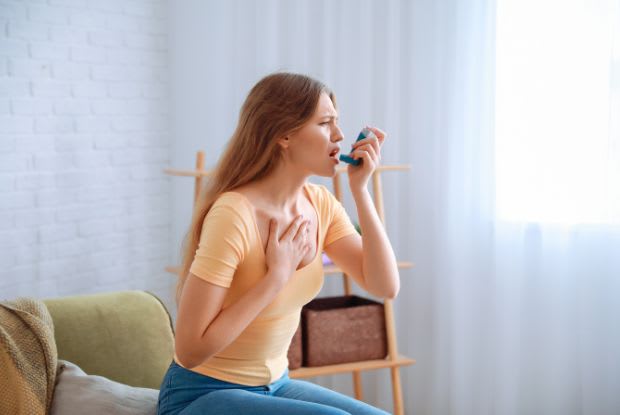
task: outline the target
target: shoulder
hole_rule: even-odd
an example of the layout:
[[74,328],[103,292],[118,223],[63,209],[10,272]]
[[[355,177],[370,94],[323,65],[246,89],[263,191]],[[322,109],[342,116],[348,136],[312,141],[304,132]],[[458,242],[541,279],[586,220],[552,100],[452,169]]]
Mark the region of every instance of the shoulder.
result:
[[308,183],[308,187],[309,191],[317,202],[318,205],[328,211],[334,208],[333,207],[339,203],[338,199],[335,196],[332,191],[328,189],[325,185],[320,184]]
[[307,188],[309,192],[313,197],[313,198],[319,202],[324,203],[330,196],[333,197],[332,192],[324,185],[307,182]]
[[236,207],[242,205],[242,201],[243,197],[242,195],[236,192],[230,191],[226,191],[219,194],[214,201],[212,207],[221,206]]
[[216,198],[208,212],[206,217],[211,217],[216,216],[220,218],[226,218],[230,221],[237,222],[241,222],[245,225],[247,225],[251,217],[251,212],[244,197],[239,193],[227,191],[222,193]]

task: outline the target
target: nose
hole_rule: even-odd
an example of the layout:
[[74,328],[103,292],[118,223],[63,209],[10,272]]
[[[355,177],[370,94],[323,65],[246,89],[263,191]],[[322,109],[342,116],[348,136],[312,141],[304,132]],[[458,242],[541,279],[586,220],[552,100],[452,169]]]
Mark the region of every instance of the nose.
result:
[[339,126],[336,126],[335,134],[332,137],[332,141],[334,142],[338,142],[343,140],[344,138],[342,131]]

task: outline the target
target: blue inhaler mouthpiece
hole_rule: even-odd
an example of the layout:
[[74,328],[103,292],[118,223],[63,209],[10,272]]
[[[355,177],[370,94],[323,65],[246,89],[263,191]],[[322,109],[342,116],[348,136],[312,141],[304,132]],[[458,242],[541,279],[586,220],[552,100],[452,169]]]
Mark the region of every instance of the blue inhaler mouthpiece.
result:
[[[351,157],[348,155],[344,155],[340,154],[339,159],[342,161],[356,166],[361,164],[362,160],[361,158],[359,159],[355,159]],[[364,128],[359,134],[356,140],[356,142],[368,137],[376,137],[374,133],[370,130],[366,128]]]

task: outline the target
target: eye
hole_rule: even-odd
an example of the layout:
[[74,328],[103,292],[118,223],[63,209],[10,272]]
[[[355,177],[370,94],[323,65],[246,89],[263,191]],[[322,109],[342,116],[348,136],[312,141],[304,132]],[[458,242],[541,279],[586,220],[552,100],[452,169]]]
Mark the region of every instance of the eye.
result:
[[325,122],[321,122],[320,125],[330,124],[329,123],[329,121]]

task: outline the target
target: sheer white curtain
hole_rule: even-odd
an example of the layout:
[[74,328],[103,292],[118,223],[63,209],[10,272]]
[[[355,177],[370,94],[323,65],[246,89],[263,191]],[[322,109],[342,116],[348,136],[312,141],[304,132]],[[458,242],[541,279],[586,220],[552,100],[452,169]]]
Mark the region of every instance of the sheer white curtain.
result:
[[[501,18],[509,6],[501,0],[286,1],[172,2],[176,137],[172,145],[174,166],[188,166],[197,148],[207,149],[207,163],[214,162],[232,131],[242,101],[252,84],[266,73],[280,69],[303,72],[322,79],[337,92],[342,128],[351,141],[364,122],[381,127],[390,133],[383,150],[384,163],[411,163],[410,174],[388,173],[384,176],[386,226],[398,258],[415,262],[415,269],[401,271],[401,291],[394,304],[400,352],[418,361],[401,372],[407,414],[546,414],[620,414],[620,300],[620,230],[610,220],[587,224],[569,211],[587,197],[588,186],[573,182],[592,175],[595,165],[575,161],[569,181],[556,176],[555,186],[572,188],[547,216],[531,216],[531,212],[549,212],[551,198],[535,201],[519,179],[540,165],[524,157],[512,162],[505,154],[545,155],[546,165],[558,170],[557,158],[569,148],[579,155],[577,143],[561,140],[570,121],[578,121],[579,109],[592,115],[592,105],[574,98],[577,90],[587,94],[590,85],[576,71],[564,83],[564,104],[573,103],[563,120],[558,109],[537,121],[557,140],[519,147],[519,141],[541,132],[534,128],[512,138],[508,133],[520,122],[506,109],[512,94],[495,90],[496,34],[506,33]],[[600,115],[591,125],[601,147],[601,127],[609,128],[606,172],[608,212],[619,212],[611,194],[620,187],[618,173],[619,79],[617,1],[556,3],[555,17],[547,20],[549,31],[566,16],[569,7],[595,3],[600,15],[616,13],[615,18],[606,19],[609,49],[607,122]],[[392,410],[389,371],[364,372],[365,401]],[[174,255],[189,216],[187,201],[191,196],[191,184],[174,181]],[[604,33],[592,34],[591,15],[571,14],[577,41],[604,39]],[[512,30],[529,31],[548,1],[520,5],[532,21],[518,20]],[[514,64],[513,73],[537,83],[537,70],[549,69],[528,58]],[[352,395],[350,375],[313,378],[318,383]],[[322,295],[340,295],[341,282],[327,278]],[[567,43],[551,43],[545,58],[548,64]],[[499,85],[512,85],[518,78],[506,82],[507,71],[498,66]],[[521,107],[534,107],[543,96],[534,94]],[[537,86],[545,98],[553,97],[543,83]],[[580,44],[574,51],[576,61],[588,45]],[[556,145],[557,153],[546,151],[545,143]],[[519,193],[529,203],[509,198]],[[350,198],[345,207],[356,216]],[[521,88],[523,97],[533,92]],[[496,121],[496,111],[506,116]],[[581,140],[581,150],[591,148]]]
[[620,301],[620,131],[620,4],[619,0],[522,2],[497,0],[496,182],[495,259],[497,345],[496,350],[498,385],[502,413],[620,414]]
[[[413,157],[432,159],[415,165],[428,175],[411,201],[429,200],[428,208],[414,212],[417,220],[431,219],[430,233],[414,231],[416,259],[428,268],[415,270],[419,296],[427,302],[411,301],[411,313],[423,315],[411,336],[415,357],[429,360],[427,370],[413,371],[413,407],[421,413],[458,414],[620,414],[620,301],[620,228],[618,218],[620,107],[618,97],[620,31],[618,1],[497,1],[497,20],[491,2],[460,2],[441,19],[447,38],[442,48],[437,129],[432,144],[421,139]],[[493,82],[493,62],[497,62],[497,79]],[[421,394],[419,384],[424,384],[429,395]],[[424,195],[438,195],[426,200]]]

